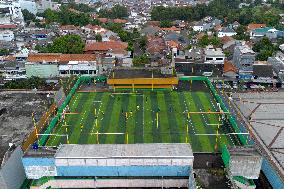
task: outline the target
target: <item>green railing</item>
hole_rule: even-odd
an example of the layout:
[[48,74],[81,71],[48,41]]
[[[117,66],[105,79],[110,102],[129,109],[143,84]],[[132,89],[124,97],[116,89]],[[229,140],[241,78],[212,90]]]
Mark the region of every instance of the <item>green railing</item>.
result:
[[78,78],[78,79],[70,91],[65,100],[62,104],[58,109],[56,116],[52,119],[49,125],[46,129],[44,133],[45,135],[42,136],[39,141],[39,145],[41,145],[41,146],[45,144],[49,136],[47,135],[53,132],[52,131],[57,124],[65,107],[67,106],[70,101],[72,97],[75,93],[76,91],[79,87],[81,83],[87,81],[91,81],[92,77],[86,76],[82,76]]

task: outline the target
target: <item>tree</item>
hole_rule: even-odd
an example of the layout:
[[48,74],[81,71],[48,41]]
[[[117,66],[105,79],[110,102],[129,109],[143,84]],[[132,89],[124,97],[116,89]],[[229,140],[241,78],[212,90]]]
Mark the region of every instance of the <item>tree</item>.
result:
[[236,29],[236,33],[238,33],[233,37],[238,40],[242,40],[249,41],[250,37],[246,32],[246,27],[242,25],[241,25]]
[[34,19],[37,17],[26,9],[25,9],[23,10],[22,11],[22,12],[25,22],[30,21],[36,20]]
[[117,4],[118,5],[116,5],[109,10],[105,9],[100,10],[99,13],[99,17],[104,18],[113,18],[111,19],[119,18],[123,18],[128,16],[128,12],[126,7],[122,6]]
[[7,49],[3,48],[1,49],[0,50],[0,56],[4,56],[9,55],[10,51]]
[[171,21],[167,20],[163,20],[161,21],[160,22],[160,27],[164,28],[168,28],[172,26],[172,25]]
[[210,39],[209,41],[208,35],[206,35],[202,36],[202,38],[198,41],[198,45],[202,47],[205,47],[210,44]]
[[134,57],[133,60],[133,65],[137,67],[142,66],[143,66],[148,63],[150,62],[148,56],[145,54],[142,55],[137,57]]
[[54,40],[53,44],[47,47],[49,53],[56,53],[73,54],[82,54],[84,49],[85,45],[81,39],[81,37],[77,35],[71,34],[73,35],[67,35],[59,37]]
[[95,38],[97,42],[101,42],[102,40],[102,36],[100,34],[96,34]]
[[257,52],[256,60],[262,61],[266,61],[268,58],[269,57],[273,55],[273,53],[277,51],[277,46],[273,45],[267,37],[264,37],[259,41],[254,44],[253,49],[256,53]]

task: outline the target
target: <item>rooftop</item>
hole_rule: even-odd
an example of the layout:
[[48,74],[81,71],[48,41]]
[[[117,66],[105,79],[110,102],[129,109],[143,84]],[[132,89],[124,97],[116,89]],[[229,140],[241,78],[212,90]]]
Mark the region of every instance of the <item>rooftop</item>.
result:
[[122,79],[139,78],[152,78],[152,77],[157,78],[174,77],[170,74],[171,75],[165,75],[160,73],[162,72],[158,69],[145,69],[143,68],[139,69],[137,68],[133,69],[129,68],[127,69],[116,69],[111,73],[109,78],[112,79]]
[[39,53],[37,54],[29,54],[27,61],[30,62],[52,62],[67,63],[70,61],[94,61],[96,60],[96,56],[93,54],[70,54],[52,53]]
[[[257,135],[259,139],[263,144],[263,148],[268,150],[270,154],[268,154],[274,158],[270,161],[274,161],[275,164],[279,166],[278,168],[284,175],[284,148],[283,150],[284,142],[284,134],[283,130],[284,126],[284,119],[283,121],[284,113],[284,92],[274,92],[270,93],[266,92],[261,93],[233,93],[233,99],[235,99],[235,103],[239,108],[243,115],[250,121],[250,125]],[[276,161],[273,160],[275,158]]]
[[154,158],[162,158],[173,157],[192,158],[193,154],[191,148],[189,144],[184,144],[180,143],[176,144],[174,143],[170,144],[162,143],[154,143],[150,144],[102,144],[80,145],[74,144],[76,145],[64,145],[60,146],[56,154],[55,153],[55,158],[82,158],[80,157],[89,158],[129,158],[133,157]]
[[128,44],[124,42],[118,41],[104,41],[106,42],[101,42],[87,43],[85,49],[85,51],[100,51],[117,50],[125,50],[128,46]]

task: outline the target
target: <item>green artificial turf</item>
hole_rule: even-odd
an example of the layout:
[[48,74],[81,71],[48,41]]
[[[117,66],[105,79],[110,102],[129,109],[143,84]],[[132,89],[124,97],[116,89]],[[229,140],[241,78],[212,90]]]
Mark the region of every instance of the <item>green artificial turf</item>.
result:
[[[199,90],[201,91],[139,91],[136,93],[122,93],[98,92],[82,93],[78,92],[73,96],[69,105],[71,111],[80,113],[76,115],[66,115],[65,120],[60,122],[51,133],[65,136],[50,136],[46,144],[48,146],[56,146],[67,143],[67,136],[68,134],[69,144],[94,144],[139,143],[191,143],[194,152],[212,152],[216,143],[216,136],[198,135],[196,134],[213,134],[217,132],[219,118],[217,114],[191,114],[188,120],[187,112],[213,111],[219,111],[216,103],[209,91]],[[223,144],[232,144],[235,142],[229,137],[224,135],[217,138],[218,148]],[[219,134],[226,131],[220,126]],[[110,133],[106,135],[102,133]]]

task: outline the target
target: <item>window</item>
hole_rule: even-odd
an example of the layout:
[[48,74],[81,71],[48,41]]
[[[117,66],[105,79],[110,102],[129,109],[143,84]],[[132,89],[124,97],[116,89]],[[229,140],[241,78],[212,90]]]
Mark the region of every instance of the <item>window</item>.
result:
[[225,60],[222,58],[216,58],[216,60]]
[[206,60],[213,60],[213,58],[210,58],[206,57]]

